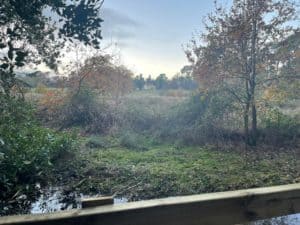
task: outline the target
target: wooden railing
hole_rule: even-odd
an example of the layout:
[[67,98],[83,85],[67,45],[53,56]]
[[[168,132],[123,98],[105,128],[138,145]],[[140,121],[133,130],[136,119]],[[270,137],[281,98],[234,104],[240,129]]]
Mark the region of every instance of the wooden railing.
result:
[[69,225],[73,224],[100,225],[229,225],[293,214],[300,213],[300,184],[289,185],[225,192],[187,196],[174,197],[168,198],[134,202],[114,205],[111,199],[107,198],[103,199],[93,199],[85,200],[83,204],[85,208],[76,210],[47,214],[0,217],[0,225],[11,225],[15,224],[26,225],[30,224],[39,225]]

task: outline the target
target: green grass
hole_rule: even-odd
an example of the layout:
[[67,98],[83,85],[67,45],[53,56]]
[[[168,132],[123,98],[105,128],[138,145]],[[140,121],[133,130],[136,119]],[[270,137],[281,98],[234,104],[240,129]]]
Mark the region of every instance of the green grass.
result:
[[294,155],[283,153],[279,154],[273,153],[268,153],[260,154],[255,152],[244,154],[234,151],[217,151],[209,148],[193,147],[176,148],[170,145],[153,146],[147,151],[134,151],[126,148],[116,147],[105,149],[98,149],[88,150],[85,154],[87,165],[81,172],[82,178],[88,178],[82,184],[80,188],[84,193],[89,193],[116,194],[120,196],[124,196],[132,200],[148,199],[171,196],[203,193],[275,185],[291,183],[299,181],[300,173],[298,166],[300,162]]

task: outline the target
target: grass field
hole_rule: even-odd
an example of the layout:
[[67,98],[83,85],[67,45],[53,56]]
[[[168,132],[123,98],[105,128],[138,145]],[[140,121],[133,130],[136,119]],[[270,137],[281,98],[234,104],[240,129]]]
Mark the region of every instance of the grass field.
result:
[[251,151],[246,153],[235,151],[217,151],[208,147],[188,147],[180,148],[169,145],[158,145],[150,147],[148,151],[140,151],[127,149],[119,146],[103,149],[99,148],[87,149],[83,152],[84,165],[81,169],[79,177],[85,180],[77,187],[83,192],[87,194],[99,193],[106,194],[115,194],[121,197],[125,197],[131,200],[138,200],[180,195],[194,194],[257,187],[285,184],[300,181],[299,159],[294,152],[289,154],[269,152],[261,153]]

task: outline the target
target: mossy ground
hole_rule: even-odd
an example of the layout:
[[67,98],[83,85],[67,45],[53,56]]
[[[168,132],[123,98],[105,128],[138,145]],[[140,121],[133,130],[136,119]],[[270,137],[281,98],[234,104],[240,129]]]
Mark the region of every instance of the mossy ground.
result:
[[252,150],[248,151],[242,151],[230,150],[224,151],[216,150],[211,147],[177,147],[170,144],[147,146],[148,150],[144,151],[133,150],[118,146],[103,148],[87,148],[82,151],[82,160],[77,179],[82,180],[76,186],[78,190],[87,194],[104,194],[102,195],[115,194],[118,196],[126,197],[130,200],[137,200],[182,195],[231,190],[276,185],[292,183],[300,181],[300,171],[299,169],[300,161],[296,154],[292,152],[260,152]]

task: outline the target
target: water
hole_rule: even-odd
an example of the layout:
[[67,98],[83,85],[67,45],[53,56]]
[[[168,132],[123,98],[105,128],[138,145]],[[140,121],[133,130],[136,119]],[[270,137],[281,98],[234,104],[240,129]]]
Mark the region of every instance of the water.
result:
[[[80,209],[81,207],[81,199],[91,197],[91,196],[81,194],[74,192],[67,191],[62,187],[51,187],[51,188],[44,190],[41,195],[36,202],[32,203],[30,213],[33,214],[49,213],[54,212],[65,210],[76,209]],[[114,200],[114,204],[121,204],[129,201],[128,200],[127,198],[121,197],[123,198],[115,198]]]
[[47,213],[59,211],[72,209],[77,208],[81,208],[80,198],[84,196],[83,195],[72,192],[68,193],[65,193],[64,189],[61,187],[52,187],[50,188],[42,191],[42,193],[36,202],[32,203],[30,213],[35,214],[43,213]]
[[266,220],[257,221],[249,224],[250,225],[300,225],[300,214],[296,214],[292,215],[281,217],[274,218]]

